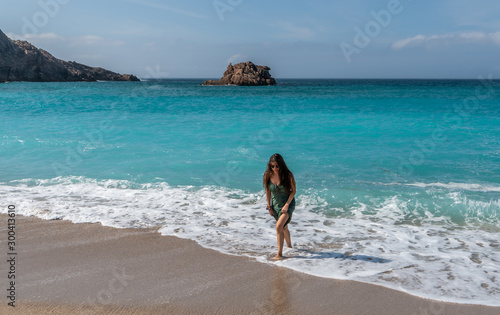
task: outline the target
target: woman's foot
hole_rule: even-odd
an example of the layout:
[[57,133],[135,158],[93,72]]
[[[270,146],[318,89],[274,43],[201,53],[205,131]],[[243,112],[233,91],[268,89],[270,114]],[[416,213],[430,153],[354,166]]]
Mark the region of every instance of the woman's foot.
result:
[[281,260],[285,259],[285,257],[279,254],[278,254],[272,259],[275,260]]

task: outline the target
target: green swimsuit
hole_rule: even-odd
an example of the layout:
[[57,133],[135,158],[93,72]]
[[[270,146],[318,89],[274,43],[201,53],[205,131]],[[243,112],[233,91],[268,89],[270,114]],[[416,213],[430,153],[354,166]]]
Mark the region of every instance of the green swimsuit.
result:
[[[272,181],[270,181],[268,187],[271,193],[271,207],[273,211],[274,219],[278,220],[282,213],[281,210],[287,201],[289,197],[289,193],[286,192],[283,185],[276,186]],[[287,212],[290,216],[284,226],[285,226],[290,222],[295,206],[295,198],[293,198],[288,208]]]

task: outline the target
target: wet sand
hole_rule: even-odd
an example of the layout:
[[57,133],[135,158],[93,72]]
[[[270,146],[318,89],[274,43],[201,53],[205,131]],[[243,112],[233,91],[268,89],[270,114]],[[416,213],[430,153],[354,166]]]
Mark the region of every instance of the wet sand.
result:
[[[315,277],[276,266],[259,263],[249,258],[227,255],[197,245],[194,241],[172,237],[162,236],[153,229],[115,229],[96,224],[76,224],[66,221],[47,221],[31,217],[16,216],[16,220],[15,309],[9,306],[5,295],[0,310],[2,314],[230,314],[451,314],[500,314],[500,308],[439,302],[420,298],[401,292],[374,285]],[[7,276],[9,270],[6,240],[7,236],[7,215],[0,215],[1,220],[2,262],[0,266],[1,282],[4,293],[9,287]]]

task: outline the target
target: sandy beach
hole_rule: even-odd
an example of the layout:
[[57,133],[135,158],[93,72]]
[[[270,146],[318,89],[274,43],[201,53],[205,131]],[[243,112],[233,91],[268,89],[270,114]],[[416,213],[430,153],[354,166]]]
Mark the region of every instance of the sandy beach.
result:
[[[62,220],[47,221],[31,217],[16,216],[16,223],[15,308],[8,306],[6,296],[0,308],[0,313],[23,314],[33,313],[42,314],[269,314],[498,314],[500,309],[492,307],[446,303],[428,300],[378,286],[349,281],[342,281],[315,277],[279,267],[260,263],[247,258],[227,255],[202,247],[190,240],[162,236],[153,229],[115,229],[96,224],[75,224]],[[7,252],[5,244],[0,269],[3,289],[9,289]],[[7,215],[2,215],[2,243],[6,244],[7,230]]]

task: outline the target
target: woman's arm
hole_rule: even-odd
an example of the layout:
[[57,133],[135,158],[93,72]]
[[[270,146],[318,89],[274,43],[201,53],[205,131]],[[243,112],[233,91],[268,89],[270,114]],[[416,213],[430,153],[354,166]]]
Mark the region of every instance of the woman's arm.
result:
[[294,174],[290,174],[290,181],[291,191],[288,199],[282,209],[282,212],[286,213],[290,204],[294,197],[296,193],[296,188],[295,181],[293,175]]
[[269,188],[266,187],[267,206],[266,209],[270,212],[268,213],[272,216],[274,216],[273,211],[271,205],[271,193],[269,189]]
[[270,215],[273,216],[273,211],[271,207],[271,193],[268,186],[268,180],[267,173],[264,173],[263,180],[263,185],[265,189],[266,193],[267,205],[266,209],[268,210]]
[[270,190],[266,187],[266,193],[267,203],[267,207],[270,207],[271,205],[271,194]]

